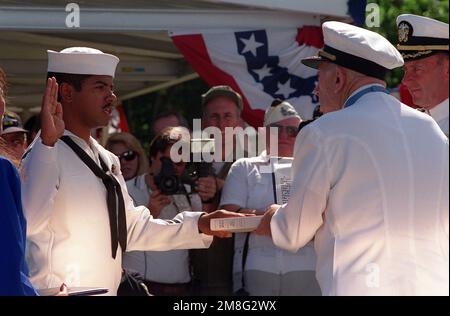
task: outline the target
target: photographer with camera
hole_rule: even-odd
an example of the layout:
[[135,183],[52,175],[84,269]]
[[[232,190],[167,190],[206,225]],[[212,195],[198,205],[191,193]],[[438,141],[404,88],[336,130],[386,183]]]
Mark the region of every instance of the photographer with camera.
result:
[[[184,175],[186,164],[183,160],[174,164],[171,158],[170,153],[172,146],[180,140],[183,133],[189,133],[184,127],[168,127],[159,132],[151,142],[149,151],[150,163],[149,173],[134,178],[127,182],[127,188],[136,205],[146,205],[154,218],[163,219],[171,219],[179,213],[185,211],[206,211],[202,204],[202,198],[209,198],[208,193],[213,196],[215,192],[215,186],[207,188],[201,194],[194,191],[194,180]],[[132,251],[124,254],[123,265],[125,269],[139,272],[144,278],[144,282],[152,294],[157,296],[164,295],[189,295],[189,282],[191,281],[188,250],[174,250],[165,252],[147,251]]]

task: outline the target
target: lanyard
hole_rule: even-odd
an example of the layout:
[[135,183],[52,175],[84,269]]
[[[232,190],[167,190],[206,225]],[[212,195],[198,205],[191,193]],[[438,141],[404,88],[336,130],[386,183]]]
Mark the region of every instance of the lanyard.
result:
[[350,106],[354,104],[359,99],[364,95],[371,92],[383,92],[387,94],[389,94],[389,91],[385,88],[381,86],[375,85],[366,88],[360,91],[348,99],[345,103],[343,107],[345,108]]

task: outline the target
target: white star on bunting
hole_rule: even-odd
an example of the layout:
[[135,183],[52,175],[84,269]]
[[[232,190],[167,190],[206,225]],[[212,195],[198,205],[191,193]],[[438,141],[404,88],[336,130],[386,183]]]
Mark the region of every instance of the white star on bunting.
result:
[[295,89],[291,88],[290,83],[291,79],[289,79],[285,82],[287,83],[282,84],[280,81],[277,85],[278,89],[276,93],[276,94],[280,94],[284,96],[285,99],[288,99],[290,95],[291,94],[296,91]]
[[247,39],[241,38],[241,40],[244,44],[245,46],[243,50],[242,49],[242,54],[243,54],[250,51],[255,57],[257,55],[256,51],[258,47],[264,46],[264,44],[259,42],[256,42],[254,34],[252,34],[249,39]]
[[258,75],[259,81],[262,81],[265,77],[270,76],[272,75],[270,66],[269,68],[268,66],[267,68],[267,64],[264,64],[263,68],[257,69],[252,70]]

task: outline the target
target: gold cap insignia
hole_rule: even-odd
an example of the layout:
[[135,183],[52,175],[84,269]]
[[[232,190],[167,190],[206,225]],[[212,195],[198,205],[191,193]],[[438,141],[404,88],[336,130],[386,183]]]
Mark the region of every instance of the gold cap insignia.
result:
[[408,22],[404,21],[403,21],[399,23],[398,28],[398,39],[399,43],[404,43],[408,41],[410,35],[412,35],[412,27]]

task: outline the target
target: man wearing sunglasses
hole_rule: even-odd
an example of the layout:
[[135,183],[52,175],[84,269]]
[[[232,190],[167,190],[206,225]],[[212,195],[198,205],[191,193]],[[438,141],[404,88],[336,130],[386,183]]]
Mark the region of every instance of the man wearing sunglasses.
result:
[[[242,288],[252,296],[272,296],[294,295],[299,296],[320,295],[320,289],[315,278],[315,271],[316,257],[311,243],[294,253],[277,248],[269,237],[252,234],[241,233],[235,235],[235,245],[233,271],[233,287],[235,292]],[[276,161],[280,157],[292,158],[298,127],[302,120],[292,105],[285,101],[275,100],[265,113],[264,122],[267,131],[266,138],[267,150],[257,157],[245,158],[240,159],[233,164],[226,179],[221,200],[221,207],[231,211],[260,210],[262,211],[275,202],[274,197],[273,172],[267,172],[270,162]]]
[[269,155],[270,153],[270,134],[276,132],[277,138],[277,146],[276,148],[278,151],[277,155],[281,157],[292,157],[292,151],[301,121],[300,117],[293,107],[288,102],[284,102],[280,100],[275,100],[267,110],[268,114],[266,114],[264,124],[267,128],[266,134],[267,132],[266,142]]

